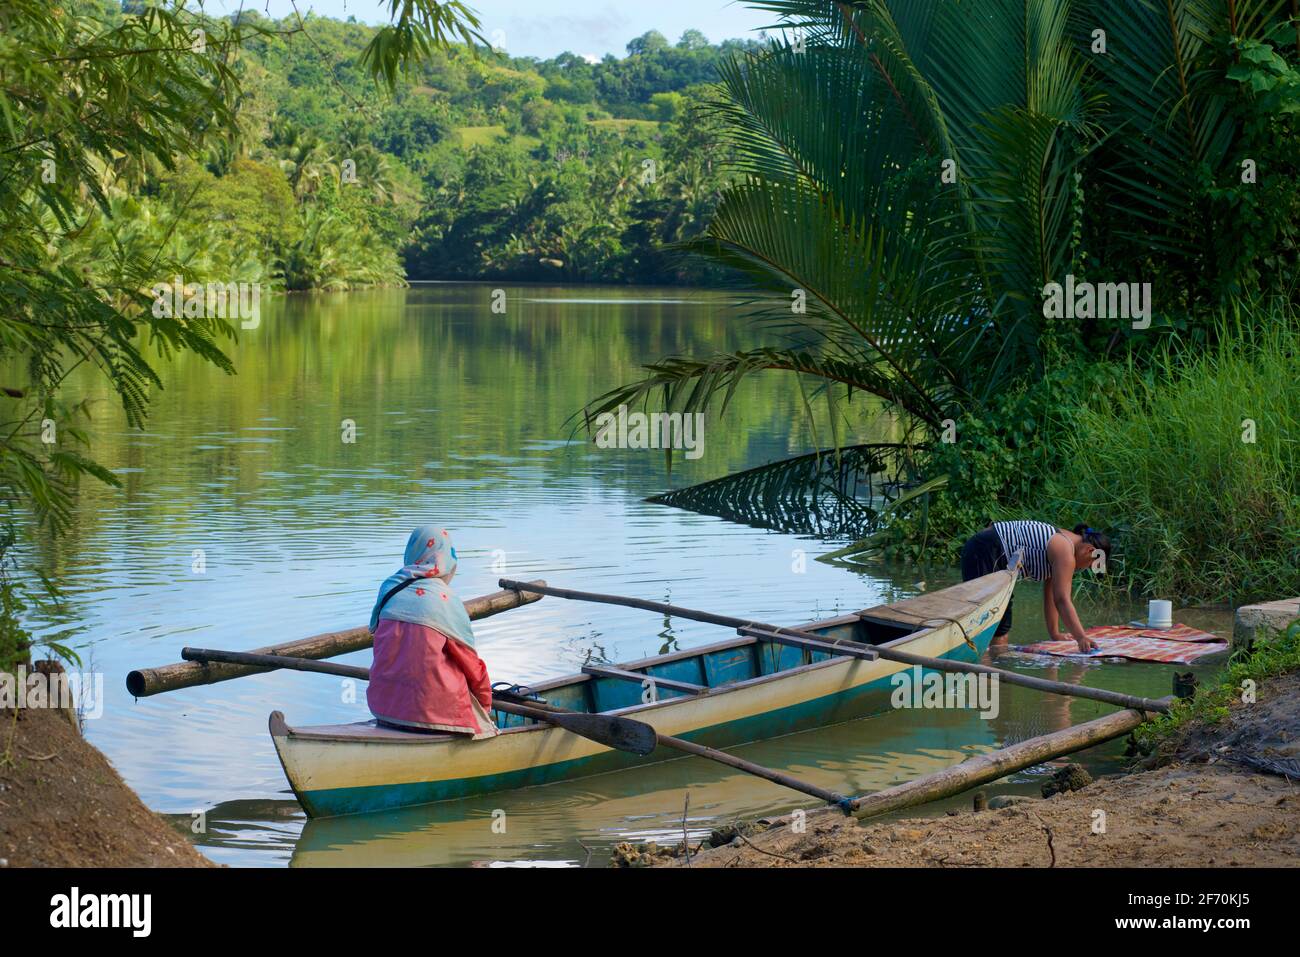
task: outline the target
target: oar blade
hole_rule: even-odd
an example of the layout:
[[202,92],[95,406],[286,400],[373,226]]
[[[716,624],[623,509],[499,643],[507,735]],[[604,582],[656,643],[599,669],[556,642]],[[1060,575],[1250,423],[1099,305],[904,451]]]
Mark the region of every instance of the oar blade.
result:
[[657,746],[657,734],[652,727],[642,722],[615,716],[596,714],[551,712],[547,714],[547,720],[571,732],[619,750],[643,756],[649,755]]

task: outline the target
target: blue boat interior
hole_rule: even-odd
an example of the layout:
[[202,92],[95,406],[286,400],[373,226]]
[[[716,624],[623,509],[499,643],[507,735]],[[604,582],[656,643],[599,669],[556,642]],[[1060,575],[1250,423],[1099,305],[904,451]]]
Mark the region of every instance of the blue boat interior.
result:
[[[830,653],[799,648],[757,638],[738,637],[724,642],[618,665],[590,663],[581,673],[523,688],[548,704],[569,710],[590,713],[608,712],[672,698],[698,695],[720,687],[806,666],[833,657]],[[917,628],[855,615],[822,623],[811,629],[831,641],[849,641],[866,645],[882,644],[906,638]],[[500,729],[535,724],[533,720],[493,709],[492,716]]]

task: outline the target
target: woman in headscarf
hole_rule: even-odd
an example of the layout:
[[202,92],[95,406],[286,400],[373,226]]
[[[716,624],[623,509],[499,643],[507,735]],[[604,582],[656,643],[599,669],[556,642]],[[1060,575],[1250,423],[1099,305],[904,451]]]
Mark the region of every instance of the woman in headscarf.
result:
[[458,733],[480,738],[498,733],[490,718],[491,688],[486,666],[474,651],[473,632],[464,605],[450,585],[458,560],[447,529],[423,525],[412,532],[405,549],[404,567],[383,582],[369,624],[374,637],[374,657],[367,694],[369,708],[380,723],[408,730]]

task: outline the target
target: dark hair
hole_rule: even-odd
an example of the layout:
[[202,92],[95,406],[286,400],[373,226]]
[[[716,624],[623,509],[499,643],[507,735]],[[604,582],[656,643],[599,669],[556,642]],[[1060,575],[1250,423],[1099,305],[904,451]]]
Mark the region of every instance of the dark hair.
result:
[[1090,527],[1084,523],[1080,523],[1073,528],[1074,533],[1080,535],[1086,543],[1103,552],[1109,562],[1111,550],[1111,543],[1109,537],[1104,533]]

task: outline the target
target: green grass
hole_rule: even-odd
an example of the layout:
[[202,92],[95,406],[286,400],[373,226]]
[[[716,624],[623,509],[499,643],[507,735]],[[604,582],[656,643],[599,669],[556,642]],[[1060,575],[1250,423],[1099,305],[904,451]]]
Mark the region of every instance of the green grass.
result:
[[1181,604],[1203,602],[1240,604],[1254,599],[1276,599],[1300,594],[1300,390],[1296,384],[1297,359],[1300,355],[1300,325],[1294,315],[1276,310],[1225,321],[1221,345],[1211,350],[1172,348],[1152,370],[1129,369],[1116,389],[1090,402],[1074,419],[1074,431],[1064,439],[1066,468],[1049,482],[1042,514],[1074,515],[1110,531],[1117,547],[1109,570],[1109,581],[1136,593],[1176,599]]
[[[526,149],[534,149],[543,143],[540,138],[523,134],[511,135],[503,124],[477,126],[462,126],[456,128],[461,147],[467,150],[477,147],[488,146],[501,141],[508,141],[514,145]],[[658,133],[660,125],[657,121],[623,118],[604,118],[589,120],[591,126],[615,131],[621,134],[634,132],[648,138]]]
[[621,133],[635,131],[647,136],[657,133],[660,125],[658,121],[626,118],[606,118],[590,120],[590,125],[598,127],[613,129]]
[[512,136],[503,125],[489,125],[485,126],[468,126],[456,127],[462,148],[467,150],[475,147],[488,146],[501,141],[507,141],[516,146],[525,149],[533,149],[541,145],[541,140],[536,137],[521,134]]
[[504,126],[500,125],[491,125],[487,126],[464,126],[456,128],[462,145],[467,149],[477,146],[487,146],[499,140],[510,138]]

